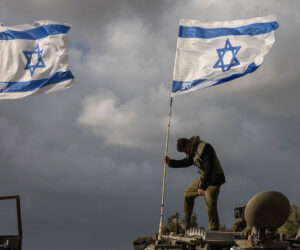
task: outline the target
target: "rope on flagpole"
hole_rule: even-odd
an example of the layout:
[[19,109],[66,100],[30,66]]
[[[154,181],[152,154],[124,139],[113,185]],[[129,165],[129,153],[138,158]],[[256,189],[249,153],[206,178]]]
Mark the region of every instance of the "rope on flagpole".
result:
[[[162,231],[163,223],[164,204],[164,202],[165,187],[166,171],[166,163],[164,163],[164,170],[163,179],[162,192],[162,196],[161,211],[159,229],[158,240],[161,240]],[[173,97],[171,97],[170,100],[169,112],[168,119],[167,134],[166,138],[165,155],[163,156],[167,156],[168,152],[169,135],[170,129],[170,123],[171,119],[172,107]]]

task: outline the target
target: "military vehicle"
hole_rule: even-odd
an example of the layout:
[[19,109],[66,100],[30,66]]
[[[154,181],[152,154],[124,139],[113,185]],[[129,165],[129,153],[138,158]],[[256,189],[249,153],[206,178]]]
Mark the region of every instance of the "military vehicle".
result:
[[18,196],[8,196],[4,197],[0,197],[0,201],[15,200],[16,204],[17,218],[17,227],[18,233],[15,235],[0,235],[0,250],[22,250],[22,223],[21,216],[20,197]]
[[291,237],[286,237],[278,233],[277,230],[288,219],[290,212],[290,205],[289,201],[282,193],[274,191],[266,191],[256,195],[251,198],[245,207],[235,207],[234,212],[235,221],[234,228],[234,232],[226,232],[206,230],[203,228],[194,228],[186,230],[184,234],[177,234],[173,233],[169,235],[162,235],[161,240],[157,240],[152,244],[146,241],[140,244],[135,241],[134,250],[161,250],[165,249],[188,250],[195,250],[199,249],[208,250],[253,250],[264,249],[280,250],[287,249],[300,250],[300,231]]

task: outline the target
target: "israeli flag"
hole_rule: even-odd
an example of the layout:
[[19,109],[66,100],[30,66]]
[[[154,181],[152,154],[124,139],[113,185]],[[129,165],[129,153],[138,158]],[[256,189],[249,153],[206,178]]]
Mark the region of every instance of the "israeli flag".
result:
[[74,78],[69,68],[68,53],[68,39],[67,34],[71,26],[50,21],[38,21],[30,25],[26,24],[8,27],[0,25],[0,99],[14,99],[36,94],[46,93],[70,87]]
[[180,23],[174,70],[172,91],[171,96],[175,96],[181,94],[216,85],[226,82],[253,72],[262,64],[264,56],[267,54],[275,41],[274,32],[279,26],[274,16],[254,18],[245,20],[239,20],[220,22],[212,22],[206,23],[195,20],[180,19]]

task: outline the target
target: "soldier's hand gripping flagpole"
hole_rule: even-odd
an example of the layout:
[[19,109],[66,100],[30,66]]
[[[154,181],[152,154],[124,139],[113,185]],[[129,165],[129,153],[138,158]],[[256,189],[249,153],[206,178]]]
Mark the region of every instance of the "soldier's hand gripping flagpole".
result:
[[[165,161],[164,166],[163,178],[162,193],[162,198],[161,209],[160,220],[159,229],[158,240],[161,240],[162,231],[163,223],[164,204],[164,202],[165,187],[166,171],[166,167],[167,163]],[[169,132],[170,130],[171,112],[172,112],[172,105],[173,97],[171,97],[170,100],[169,112],[168,119],[167,133],[166,140],[165,152],[164,156],[167,156],[168,152]]]

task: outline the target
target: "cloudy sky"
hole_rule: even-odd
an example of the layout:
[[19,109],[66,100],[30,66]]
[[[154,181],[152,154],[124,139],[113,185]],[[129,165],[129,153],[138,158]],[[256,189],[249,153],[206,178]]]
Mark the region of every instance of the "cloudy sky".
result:
[[[217,152],[228,180],[222,188],[219,200],[219,210],[221,223],[229,227],[233,224],[233,208],[237,205],[243,205],[256,193],[267,190],[276,190],[285,194],[291,202],[300,205],[299,189],[300,113],[299,105],[300,87],[300,49],[300,0],[254,0],[250,1],[238,0],[109,0],[0,0],[0,23],[10,26],[45,19],[71,24],[72,28],[69,34],[70,67],[76,79],[72,88],[54,93],[15,100],[0,100],[0,196],[21,195],[24,237],[23,246],[25,250],[49,250],[56,249],[89,250],[132,249],[132,241],[138,237],[150,235],[158,231],[160,211],[164,151],[169,103],[179,19],[186,18],[207,21],[218,21],[269,15],[273,14],[278,16],[280,27],[275,33],[276,41],[260,68],[255,73],[222,85],[175,97],[171,125],[169,155],[176,159],[184,156],[176,151],[176,138],[198,135],[212,144]],[[176,212],[182,213],[183,191],[197,176],[196,170],[191,167],[186,169],[167,169],[165,205],[165,217]],[[16,229],[10,224],[15,221],[9,208],[1,209],[12,217],[10,221],[4,216],[0,230],[1,234],[11,233]],[[208,226],[202,198],[198,198],[195,208],[200,226]]]

